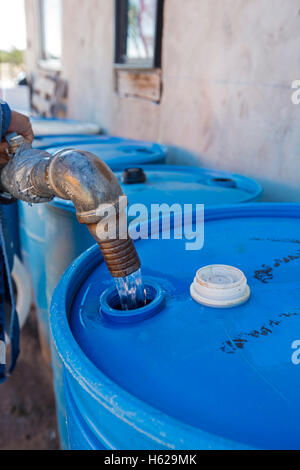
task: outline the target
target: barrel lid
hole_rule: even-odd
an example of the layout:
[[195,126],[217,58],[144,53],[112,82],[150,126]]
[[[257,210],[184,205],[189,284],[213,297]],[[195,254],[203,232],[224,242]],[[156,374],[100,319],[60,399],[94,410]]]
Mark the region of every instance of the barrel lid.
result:
[[[143,320],[125,324],[112,322],[102,315],[99,300],[104,291],[111,286],[112,280],[95,247],[81,257],[61,281],[54,299],[54,308],[63,290],[68,299],[73,299],[70,315],[71,330],[82,351],[97,368],[116,385],[119,394],[128,393],[142,401],[172,418],[201,430],[247,445],[263,448],[299,448],[298,425],[300,418],[300,400],[299,396],[300,376],[298,367],[292,363],[293,345],[299,339],[300,323],[300,276],[300,248],[299,231],[300,205],[274,204],[250,204],[206,209],[205,247],[199,252],[185,250],[185,240],[143,240],[136,243],[141,259],[145,283],[157,283],[164,293],[164,304],[158,313]],[[190,295],[190,285],[199,266],[217,264],[235,266],[245,273],[252,293],[248,303],[224,310],[207,307],[196,303]],[[59,343],[59,328],[52,310],[52,329],[55,339]],[[88,274],[77,290],[76,281],[88,269]],[[62,355],[70,370],[70,356],[66,350]],[[80,361],[76,356],[71,367],[80,367]]]
[[212,265],[203,267],[198,270],[190,289],[192,298],[197,302],[208,307],[221,308],[230,308],[241,305],[250,299],[250,289],[247,283],[247,280],[243,272],[235,267],[222,265]]
[[83,122],[72,120],[66,119],[44,118],[37,118],[31,117],[31,121],[33,130],[35,136],[43,135],[47,135],[76,134],[99,134],[100,130],[99,125],[93,123]]
[[[196,204],[215,205],[248,202],[258,200],[262,194],[262,187],[254,180],[245,176],[219,171],[199,168],[199,167],[164,165],[139,165],[138,167],[130,166],[126,168],[127,172],[131,168],[135,169],[139,168],[144,173],[144,182],[139,181],[135,184],[127,184],[127,177],[124,171],[117,171],[116,175],[122,187],[124,193],[128,198],[129,205],[138,204],[144,204],[149,208],[151,204],[166,204],[170,205],[177,204]],[[72,203],[58,199],[50,204],[65,209],[74,209]],[[104,154],[102,154],[103,159],[110,165],[106,159]]]

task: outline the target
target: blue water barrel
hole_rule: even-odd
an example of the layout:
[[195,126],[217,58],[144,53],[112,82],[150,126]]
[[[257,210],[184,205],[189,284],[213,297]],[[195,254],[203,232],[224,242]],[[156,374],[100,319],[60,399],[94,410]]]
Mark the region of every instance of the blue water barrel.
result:
[[[250,204],[207,209],[205,215],[205,243],[202,251],[186,251],[185,240],[141,240],[135,244],[140,255],[149,304],[141,310],[127,313],[116,310],[117,300],[110,275],[96,246],[85,253],[65,273],[54,294],[50,318],[52,335],[63,366],[64,384],[64,397],[66,401],[69,447],[75,449],[300,449],[298,427],[300,412],[299,335],[300,328],[299,291],[300,250],[299,245],[300,205],[282,204]],[[207,307],[193,300],[189,291],[198,269],[208,265],[230,265],[243,271],[251,291],[250,299],[242,305],[225,309]]]
[[140,203],[144,204],[150,209],[151,204],[199,204],[212,205],[241,203],[255,201],[259,200],[262,195],[262,188],[257,182],[250,178],[241,175],[215,170],[184,166],[151,165],[138,168],[130,168],[122,172],[115,172],[124,192],[128,198],[129,204],[135,204]]
[[91,135],[95,134],[99,134],[100,128],[97,124],[84,122],[68,119],[46,118],[34,117],[30,117],[35,137],[36,136],[65,135],[69,135],[72,134],[76,135],[81,134],[87,134]]
[[78,135],[74,135],[52,135],[38,136],[34,138],[33,147],[39,149],[46,150],[49,148],[64,147],[68,147],[77,146],[80,144],[105,144],[120,144],[128,142],[132,142],[132,140],[128,140],[123,138],[118,137],[114,137],[106,135],[90,135],[86,134]]
[[[129,205],[142,203],[151,211],[151,204],[193,204],[218,205],[226,202],[235,203],[252,201],[260,198],[262,191],[261,187],[254,181],[243,176],[217,171],[191,167],[184,167],[160,165],[148,165],[137,168],[133,168],[122,171],[116,173],[124,192],[128,197]],[[46,253],[52,254],[45,258],[46,284],[47,297],[49,306],[55,288],[61,276],[70,264],[84,251],[96,243],[85,226],[78,224],[73,203],[56,198],[52,203],[45,205],[46,233]],[[58,410],[64,408],[63,404],[57,403]],[[59,372],[54,372],[60,382]],[[55,359],[54,371],[58,367]],[[49,357],[49,351],[44,355]],[[61,415],[57,417],[61,422]],[[55,396],[59,397],[59,391]],[[61,436],[65,433],[61,430]],[[62,436],[62,441],[66,440]]]
[[49,350],[50,337],[49,326],[49,311],[45,293],[46,278],[45,267],[45,212],[42,204],[31,206],[23,202],[19,202],[19,227],[21,251],[21,256],[25,267],[31,278],[34,297],[37,309],[39,336],[41,344],[42,355],[47,363],[51,363],[51,354]]
[[[34,139],[32,146],[35,148],[45,150],[51,147],[60,147],[63,145],[67,146],[71,145],[75,145],[81,142],[83,143],[92,141],[93,142],[98,140],[98,136],[92,136],[87,134],[83,135],[74,135],[70,135],[38,136]],[[99,135],[100,138],[103,137]]]
[[[165,163],[167,150],[165,147],[155,143],[122,139],[120,143],[118,138],[111,138],[113,141],[103,141],[95,143],[80,143],[71,146],[73,149],[85,151],[92,153],[103,159],[112,170],[117,171],[121,169],[124,169],[129,166],[154,164],[158,163],[161,164]],[[46,150],[52,155],[59,151],[63,150],[66,146],[49,148]]]

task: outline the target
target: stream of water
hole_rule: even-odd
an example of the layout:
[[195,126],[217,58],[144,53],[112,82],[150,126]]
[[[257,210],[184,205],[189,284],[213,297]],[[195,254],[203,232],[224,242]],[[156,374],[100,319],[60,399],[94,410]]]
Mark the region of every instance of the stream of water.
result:
[[139,270],[132,274],[126,277],[122,278],[115,278],[115,282],[117,290],[119,294],[121,306],[122,310],[126,311],[140,308],[146,305],[147,300],[146,298],[146,294],[140,268]]

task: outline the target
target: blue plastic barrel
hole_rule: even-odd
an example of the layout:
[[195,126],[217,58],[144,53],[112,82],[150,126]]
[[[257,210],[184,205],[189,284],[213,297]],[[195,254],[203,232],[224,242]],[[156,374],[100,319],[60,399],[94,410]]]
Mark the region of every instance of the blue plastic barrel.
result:
[[[124,169],[129,166],[155,164],[165,164],[167,148],[155,143],[116,138],[112,137],[111,139],[99,141],[91,143],[80,143],[69,146],[76,150],[86,151],[94,154],[100,157],[107,163],[109,167],[115,171],[122,169]],[[54,154],[59,151],[64,149],[66,146],[49,148],[47,150],[50,154]]]
[[35,148],[46,150],[47,148],[54,147],[60,147],[63,145],[69,146],[70,145],[75,145],[81,142],[86,143],[84,142],[96,141],[98,138],[98,136],[93,136],[87,134],[83,135],[69,135],[39,136],[35,137],[32,145],[34,149]]
[[[236,175],[223,172],[191,167],[184,167],[160,165],[149,165],[137,168],[133,168],[116,173],[124,192],[128,196],[129,206],[142,203],[147,206],[150,214],[151,204],[193,204],[218,205],[226,202],[230,203],[245,202],[260,199],[262,188],[254,181],[240,175]],[[46,251],[49,255],[45,257],[46,285],[48,304],[49,306],[55,288],[60,278],[69,265],[84,251],[96,243],[85,226],[78,224],[73,203],[56,198],[52,203],[45,205],[46,233]],[[61,381],[57,368],[58,361],[55,359],[54,372],[57,376],[57,382]],[[64,409],[63,404],[57,403],[58,409]],[[49,351],[44,355],[49,357]],[[61,430],[61,436],[65,433]],[[59,392],[55,395],[59,397]],[[62,437],[62,441],[66,440]]]
[[19,202],[19,227],[20,233],[21,255],[24,265],[31,278],[33,293],[37,309],[39,336],[41,344],[42,355],[47,363],[51,363],[51,354],[49,350],[50,335],[49,328],[49,311],[47,301],[45,295],[46,276],[45,269],[45,212],[42,204],[31,206],[23,202]]
[[81,135],[74,135],[52,135],[38,136],[34,138],[33,147],[36,148],[46,150],[49,148],[53,149],[57,147],[70,147],[77,146],[81,144],[120,144],[127,142],[132,142],[132,140],[128,140],[118,137],[114,137],[106,135],[87,135],[89,134]]
[[[299,449],[300,396],[299,349],[300,314],[299,307],[300,277],[300,249],[299,244],[300,204],[250,204],[207,209],[205,215],[205,243],[202,251],[186,251],[185,240],[142,240],[135,244],[140,255],[149,304],[142,309],[128,313],[117,310],[117,296],[110,276],[97,247],[93,247],[72,264],[61,280],[54,294],[50,318],[52,334],[63,368],[64,395],[67,412],[68,446],[72,449],[245,449]],[[225,309],[206,307],[193,300],[189,290],[198,269],[208,265],[231,265],[244,272],[251,290],[250,299],[243,305]]]
[[187,166],[151,165],[138,168],[130,168],[125,171],[121,171],[115,172],[124,192],[128,198],[129,204],[136,204],[141,203],[146,205],[150,210],[151,204],[197,204],[214,205],[240,203],[258,201],[262,195],[262,188],[257,182],[250,178],[241,175],[220,171]]

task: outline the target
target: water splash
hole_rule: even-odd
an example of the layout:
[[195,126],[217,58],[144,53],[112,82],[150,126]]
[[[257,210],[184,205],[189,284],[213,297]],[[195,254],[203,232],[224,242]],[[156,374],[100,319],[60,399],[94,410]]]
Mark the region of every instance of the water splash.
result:
[[146,294],[140,268],[139,270],[132,274],[126,277],[122,278],[115,278],[115,282],[118,293],[120,298],[121,308],[125,311],[137,309],[142,307],[146,305]]

